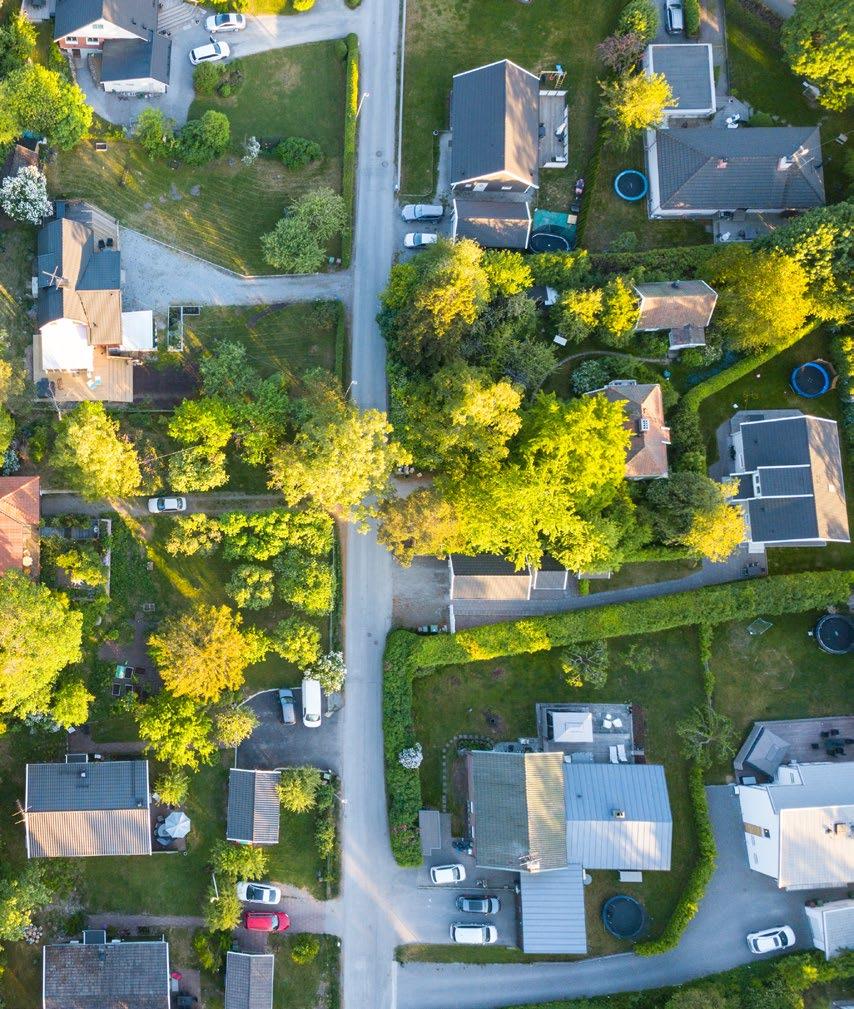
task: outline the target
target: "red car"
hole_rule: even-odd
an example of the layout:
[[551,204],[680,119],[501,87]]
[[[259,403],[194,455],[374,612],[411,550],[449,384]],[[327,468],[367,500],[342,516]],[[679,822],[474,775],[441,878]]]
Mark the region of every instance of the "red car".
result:
[[245,911],[243,920],[245,928],[249,930],[255,930],[267,932],[283,932],[289,928],[290,922],[288,915],[282,912],[272,913],[264,913]]

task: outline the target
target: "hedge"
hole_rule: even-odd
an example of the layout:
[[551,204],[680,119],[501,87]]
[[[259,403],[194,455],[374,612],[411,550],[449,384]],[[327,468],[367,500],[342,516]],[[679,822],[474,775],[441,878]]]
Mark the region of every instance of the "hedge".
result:
[[840,401],[840,406],[843,438],[850,465],[854,466],[854,335],[846,333],[835,336],[831,342],[831,357],[838,373],[837,391]]
[[719,250],[713,245],[694,246],[656,249],[644,251],[617,253],[591,253],[590,260],[592,269],[595,275],[603,275],[632,273],[643,267],[644,280],[672,280],[674,276],[684,279],[695,279]]
[[358,37],[354,32],[347,35],[346,84],[343,163],[343,196],[345,201],[347,222],[342,233],[342,262],[345,268],[350,265],[352,252],[353,224],[356,174],[357,116],[359,100],[360,75],[359,68],[359,46]]
[[721,622],[821,608],[848,599],[854,576],[852,571],[826,571],[772,576],[761,579],[710,586],[686,592],[476,628],[454,634],[423,637],[406,630],[395,630],[388,636],[384,658],[383,704],[384,739],[391,847],[399,864],[411,866],[421,864],[417,817],[422,804],[419,772],[402,769],[397,757],[401,750],[415,743],[412,713],[412,679],[429,674],[442,666],[547,650],[575,642],[657,632],[685,625]]
[[686,35],[691,38],[695,38],[699,35],[700,23],[700,5],[699,0],[683,0],[683,6]]
[[600,124],[592,154],[588,162],[586,170],[586,189],[589,197],[582,202],[576,225],[575,243],[578,248],[582,246],[588,218],[592,201],[592,194],[596,187],[600,170],[602,150],[608,136],[608,132],[605,126]]
[[682,546],[672,546],[660,544],[639,547],[621,558],[621,564],[655,562],[663,562],[694,558],[698,556],[690,548]]

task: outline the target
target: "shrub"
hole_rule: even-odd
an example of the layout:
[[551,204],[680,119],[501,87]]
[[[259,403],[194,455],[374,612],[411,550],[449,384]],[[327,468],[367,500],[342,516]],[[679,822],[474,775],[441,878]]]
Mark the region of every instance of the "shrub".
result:
[[649,282],[671,280],[676,276],[686,279],[695,279],[719,250],[713,245],[694,246],[635,251],[597,253],[590,255],[590,264],[595,276],[604,278],[613,273],[625,274],[630,272],[635,279]]
[[304,766],[284,769],[282,773],[278,789],[280,801],[285,809],[294,813],[303,813],[315,807],[317,799],[317,793],[322,781],[321,773],[316,767]]
[[646,44],[650,43],[657,33],[659,25],[658,13],[652,0],[631,0],[622,10],[617,26],[617,34],[635,34]]
[[683,0],[683,6],[685,29],[686,35],[690,37],[694,37],[698,36],[700,27],[700,5],[699,0]]
[[334,809],[329,809],[325,814],[319,817],[315,834],[315,840],[318,856],[325,861],[334,855],[336,847],[336,829]]
[[306,933],[295,937],[291,945],[291,958],[295,964],[306,964],[311,962],[318,956],[320,949],[320,941],[316,935]]
[[207,96],[213,94],[222,77],[223,67],[215,63],[202,63],[195,67],[193,73],[193,84],[195,93],[200,96]]
[[321,638],[319,629],[303,618],[293,615],[279,622],[272,633],[273,650],[284,660],[292,663],[301,671],[306,669],[320,658],[321,650]]
[[203,165],[225,153],[230,143],[230,122],[225,114],[209,109],[198,119],[188,121],[180,130],[178,136],[178,155],[187,164],[197,166]]
[[181,806],[186,800],[189,789],[189,776],[183,768],[177,767],[170,767],[154,781],[154,791],[159,795],[162,802],[169,806]]
[[204,907],[204,914],[206,926],[212,932],[222,932],[229,933],[239,925],[242,912],[242,906],[233,888],[221,889],[218,897],[212,887],[208,895],[208,899]]
[[[342,190],[346,211],[346,222],[342,231],[342,260],[344,268],[350,265],[352,241],[353,206],[355,195],[355,182],[357,127],[357,114],[360,92],[360,73],[358,36],[352,32],[346,39],[347,50],[345,112],[343,155],[343,173]],[[362,0],[347,1],[349,6],[356,8]]]
[[293,0],[293,10],[297,12],[305,12],[313,8],[316,0]]
[[318,142],[300,137],[289,137],[278,144],[275,150],[275,154],[288,169],[297,169],[305,167],[311,163],[320,160],[323,156],[322,148]]
[[222,966],[223,958],[231,942],[230,936],[224,932],[209,932],[199,931],[193,937],[193,946],[201,967],[210,973],[217,973]]
[[267,870],[268,856],[264,848],[251,845],[235,844],[226,840],[217,839],[211,850],[210,861],[214,871],[232,881],[240,879],[249,880],[257,880],[262,878]]

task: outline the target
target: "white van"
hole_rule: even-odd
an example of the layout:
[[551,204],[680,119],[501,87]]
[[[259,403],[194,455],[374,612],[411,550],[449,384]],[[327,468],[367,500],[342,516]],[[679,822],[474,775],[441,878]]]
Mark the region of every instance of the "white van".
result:
[[304,726],[308,728],[315,728],[320,727],[322,714],[322,696],[320,683],[316,679],[306,678],[302,680],[302,718]]
[[484,925],[468,923],[455,923],[450,926],[450,937],[453,943],[478,945],[487,944],[494,944],[497,940],[497,928],[493,925]]

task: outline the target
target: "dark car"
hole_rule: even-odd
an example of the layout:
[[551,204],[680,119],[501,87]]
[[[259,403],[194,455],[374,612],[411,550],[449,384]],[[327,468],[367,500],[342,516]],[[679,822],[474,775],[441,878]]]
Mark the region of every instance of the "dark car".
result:
[[295,710],[294,695],[292,689],[283,688],[278,690],[278,697],[281,708],[283,722],[287,725],[292,725],[296,724],[296,715]]
[[500,909],[500,902],[498,898],[493,896],[467,896],[463,895],[456,898],[456,906],[458,910],[470,913],[485,914],[496,914]]

